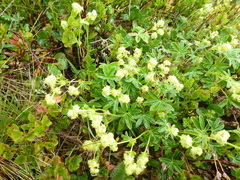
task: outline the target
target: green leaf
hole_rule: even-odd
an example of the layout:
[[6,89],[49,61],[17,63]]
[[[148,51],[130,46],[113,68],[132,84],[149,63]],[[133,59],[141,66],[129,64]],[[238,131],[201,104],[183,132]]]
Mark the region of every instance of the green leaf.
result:
[[74,32],[67,30],[63,32],[62,38],[62,42],[63,42],[65,47],[70,47],[74,44],[77,43],[77,40],[75,35]]
[[128,129],[132,129],[132,123],[131,119],[132,119],[129,114],[127,114],[122,117],[122,118],[128,128]]
[[18,155],[14,161],[15,163],[19,165],[25,163],[27,160],[27,156],[25,155]]
[[19,131],[13,131],[10,136],[14,141],[16,141],[20,139],[23,135],[23,132]]
[[150,36],[149,35],[146,31],[145,33],[141,34],[140,35],[141,39],[145,42],[148,43],[149,41]]
[[48,69],[49,73],[55,76],[57,76],[62,74],[60,70],[59,71],[58,67],[53,64],[48,64]]
[[44,144],[46,149],[50,151],[54,150],[58,143],[58,140],[56,139],[51,139],[51,141],[49,142],[45,142]]
[[33,130],[32,132],[30,132],[25,136],[26,140],[32,142],[35,138],[35,134]]
[[4,143],[0,143],[0,157],[2,155],[6,148],[6,145]]
[[75,170],[79,169],[80,165],[80,163],[82,160],[83,159],[79,156],[75,156],[77,157],[70,157],[66,158],[66,163],[68,164],[68,168],[70,172],[77,171]]
[[205,118],[204,120],[203,116],[200,115],[199,118],[199,122],[201,130],[203,130],[205,126]]
[[125,166],[123,162],[122,162],[119,164],[118,165],[115,169],[111,174],[111,176],[110,174],[111,179],[116,180],[125,180],[126,178]]
[[42,125],[45,127],[49,127],[52,123],[45,114],[42,119]]
[[99,33],[93,33],[95,32],[91,33],[90,34],[88,38],[88,39],[92,39]]
[[9,160],[13,158],[14,155],[13,152],[9,151],[5,151],[3,155],[4,158],[9,159]]
[[209,109],[213,110],[218,113],[219,117],[223,116],[224,114],[224,109],[218,105],[214,104],[210,104],[207,109]]
[[58,67],[60,70],[64,70],[68,68],[68,60],[65,55],[64,53],[61,52],[57,53],[54,57],[58,62]]
[[29,121],[31,122],[35,122],[37,120],[35,116],[29,113],[28,118]]
[[148,163],[149,166],[152,166],[158,168],[162,168],[162,167],[159,161],[158,161],[154,159],[150,159]]

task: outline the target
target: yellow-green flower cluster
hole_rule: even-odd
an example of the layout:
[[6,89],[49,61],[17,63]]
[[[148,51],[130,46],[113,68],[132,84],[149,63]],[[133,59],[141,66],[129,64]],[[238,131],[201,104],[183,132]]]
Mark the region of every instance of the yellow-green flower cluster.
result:
[[187,148],[188,148],[192,147],[192,143],[193,143],[192,139],[190,135],[181,135],[180,138],[180,142],[182,146],[182,147]]
[[102,89],[102,94],[106,96],[112,95],[113,97],[117,97],[119,102],[122,103],[130,103],[131,99],[130,99],[129,95],[125,94],[122,93],[120,89],[111,89],[111,87],[107,85]]
[[232,45],[229,43],[226,43],[222,44],[218,46],[217,47],[217,51],[220,53],[228,51],[232,49]]
[[235,81],[232,81],[231,84],[230,92],[232,93],[232,98],[237,101],[240,102],[240,83]]
[[78,89],[79,88],[77,88],[73,86],[69,86],[68,89],[68,94],[72,96],[78,96],[80,93]]
[[92,21],[94,21],[96,19],[97,15],[97,14],[96,10],[91,11],[93,12],[89,12],[88,11],[87,16],[86,18]]
[[48,105],[52,105],[56,104],[56,99],[53,97],[56,95],[60,95],[62,93],[60,88],[55,86],[57,86],[58,79],[57,77],[53,75],[50,75],[46,77],[44,81],[44,84],[48,85],[50,87],[51,93],[52,94],[46,94],[45,99],[45,100],[47,104]]
[[210,35],[211,39],[213,39],[218,36],[219,32],[218,34],[218,31],[213,31]]
[[168,130],[171,135],[176,136],[178,135],[179,129],[174,126],[176,125],[171,125],[173,126],[168,126]]
[[130,99],[129,95],[125,94],[122,94],[118,99],[120,103],[130,103]]
[[181,91],[183,88],[184,87],[183,84],[179,83],[178,79],[175,77],[177,76],[171,75],[168,77],[168,82],[175,87],[177,91]]
[[117,56],[119,68],[116,73],[115,75],[120,79],[124,78],[122,77],[128,77],[126,76],[132,75],[132,76],[138,73],[139,71],[139,69],[137,65],[138,61],[142,54],[142,50],[138,48],[135,49],[133,55],[130,55],[130,52],[125,49],[125,47],[121,47],[118,49]]
[[79,14],[84,10],[82,6],[77,3],[72,3],[72,7],[74,12],[78,14]]
[[98,160],[96,159],[90,159],[92,160],[88,160],[88,165],[90,169],[90,173],[94,175],[99,173],[99,165],[100,167]]
[[215,139],[218,143],[222,145],[226,144],[228,139],[229,139],[230,135],[226,130],[221,130],[222,131],[218,131],[216,134],[212,134],[211,137]]
[[135,157],[136,153],[133,151],[126,151],[124,154],[124,158],[125,170],[127,175],[131,175],[135,174],[138,175],[142,173],[146,167],[147,162],[149,161],[148,154],[146,152],[142,152],[137,158],[137,160],[135,163]]
[[[96,151],[100,148],[98,147],[104,147],[104,148],[108,147],[113,151],[117,151],[117,142],[114,138],[114,137],[113,133],[108,133],[106,129],[107,129],[104,123],[103,122],[103,115],[100,114],[95,112],[93,109],[89,109],[85,108],[87,109],[77,109],[78,114],[79,114],[83,117],[88,117],[91,121],[91,125],[95,130],[96,134],[99,139],[98,141],[94,141],[88,140],[83,143],[83,149],[87,150]],[[93,144],[93,143],[95,143],[95,148]],[[75,106],[77,106],[76,104]],[[69,116],[69,113],[68,114]]]
[[158,21],[154,23],[154,25],[152,29],[154,32],[152,32],[151,37],[153,39],[155,39],[159,36],[157,35],[163,36],[164,34],[164,29],[163,28],[165,23],[164,20],[160,19],[162,20],[158,20]]
[[195,158],[196,155],[201,156],[203,152],[202,148],[200,147],[194,147],[193,145],[193,141],[190,135],[181,135],[180,138],[180,142],[182,146],[183,147],[187,149],[191,148],[190,149],[190,152],[191,156]]
[[165,76],[164,75],[169,73],[170,69],[171,68],[167,67],[171,65],[171,62],[167,60],[166,60],[161,64],[157,66],[160,68],[161,72],[160,73],[161,76]]
[[77,105],[75,105],[71,108],[73,109],[68,110],[67,115],[70,119],[75,119],[79,116],[81,111],[80,112],[80,107]]

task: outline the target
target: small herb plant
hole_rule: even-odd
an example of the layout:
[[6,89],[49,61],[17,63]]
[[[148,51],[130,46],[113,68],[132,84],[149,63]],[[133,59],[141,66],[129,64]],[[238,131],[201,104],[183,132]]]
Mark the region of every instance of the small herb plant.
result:
[[[149,5],[135,1],[126,8],[120,8],[122,4],[114,4],[116,9],[104,1],[97,1],[91,5],[86,2],[82,6],[76,2],[72,3],[72,10],[70,15],[63,18],[61,22],[61,40],[65,48],[65,53],[59,51],[55,56],[57,63],[48,65],[48,76],[42,80],[44,97],[36,107],[37,113],[30,113],[25,116],[25,124],[13,124],[8,127],[7,134],[11,139],[12,143],[0,143],[0,154],[4,159],[12,160],[21,167],[28,163],[33,164],[37,171],[36,177],[40,179],[87,179],[91,177],[106,179],[127,179],[142,178],[146,175],[160,179],[196,179],[205,178],[204,171],[211,172],[209,176],[218,179],[222,178],[229,179],[239,174],[239,138],[240,134],[238,122],[240,101],[239,62],[238,25],[236,25],[234,2],[229,1],[217,2],[213,4],[209,2],[193,3],[193,7],[185,0],[186,9],[181,11],[180,5],[177,1],[172,10],[172,17],[154,15],[154,9],[152,5],[169,13],[172,1],[167,3],[153,2]],[[230,125],[226,120],[227,116],[233,118],[234,123]],[[27,172],[32,175],[32,169]],[[122,21],[119,26],[118,20]]]

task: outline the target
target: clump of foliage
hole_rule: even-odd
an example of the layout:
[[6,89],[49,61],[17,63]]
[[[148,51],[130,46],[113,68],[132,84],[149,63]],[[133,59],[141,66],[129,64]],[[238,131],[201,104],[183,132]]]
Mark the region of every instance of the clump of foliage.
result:
[[[18,178],[27,179],[122,179],[189,179],[236,179],[240,173],[239,119],[240,115],[239,49],[239,20],[237,16],[239,6],[236,1],[151,1],[97,1],[69,2],[48,1],[47,7],[41,6],[42,14],[46,16],[40,32],[35,32],[39,20],[30,27],[11,30],[5,15],[1,17],[7,21],[0,26],[0,31],[14,33],[1,36],[2,44],[1,51],[14,53],[14,57],[0,56],[2,64],[1,71],[3,78],[14,75],[12,71],[17,66],[12,66],[11,61],[20,62],[18,66],[27,67],[30,74],[21,76],[38,85],[31,86],[38,98],[31,99],[32,105],[20,115],[3,130],[2,142],[0,144],[0,166],[3,178],[14,178],[14,169],[20,172]],[[70,10],[57,10],[56,6],[67,6]],[[10,12],[11,8],[6,6],[6,12]],[[10,98],[3,95],[5,102]],[[40,50],[34,49],[33,42]]]

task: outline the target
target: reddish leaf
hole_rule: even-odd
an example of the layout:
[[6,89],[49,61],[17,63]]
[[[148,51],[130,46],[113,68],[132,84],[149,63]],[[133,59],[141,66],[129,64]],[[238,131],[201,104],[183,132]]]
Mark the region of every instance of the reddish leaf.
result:
[[14,39],[9,39],[10,44],[14,45],[18,47],[20,47],[20,45],[19,41],[13,40]]
[[111,171],[116,167],[109,162],[107,160],[105,164],[108,170]]
[[56,100],[56,104],[57,103],[61,102],[62,98],[62,96],[57,96],[52,98]]
[[16,35],[12,35],[12,37],[15,41],[19,41],[19,39]]
[[47,111],[46,107],[42,105],[39,105],[36,109],[38,113],[43,113]]

